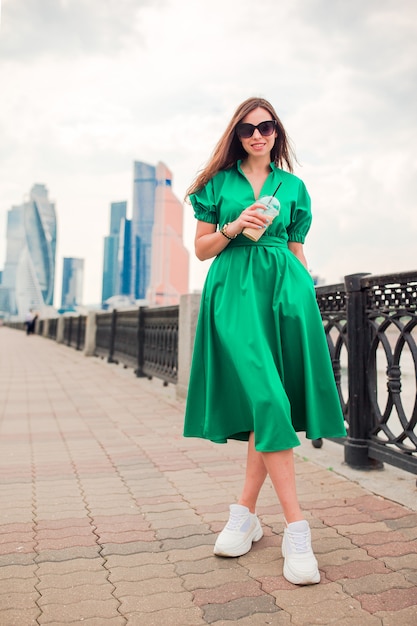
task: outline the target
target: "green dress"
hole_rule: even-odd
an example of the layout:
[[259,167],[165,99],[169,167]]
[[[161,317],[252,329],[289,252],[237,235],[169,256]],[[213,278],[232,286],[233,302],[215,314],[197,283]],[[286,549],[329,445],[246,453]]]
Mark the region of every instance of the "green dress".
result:
[[[229,439],[248,440],[250,431],[254,432],[256,449],[265,452],[292,448],[300,444],[296,431],[305,431],[308,438],[343,437],[346,433],[323,326],[315,295],[313,280],[307,270],[288,248],[288,241],[303,243],[311,223],[310,198],[303,182],[297,177],[271,164],[271,170],[260,195],[271,195],[281,181],[277,196],[281,205],[281,211],[257,243],[239,234],[214,260],[209,269],[202,295],[194,348],[185,416],[184,436],[205,438],[223,444]],[[201,191],[190,196],[196,219],[221,226],[236,219],[242,211],[255,201],[253,189],[238,163],[230,169],[219,172]]]

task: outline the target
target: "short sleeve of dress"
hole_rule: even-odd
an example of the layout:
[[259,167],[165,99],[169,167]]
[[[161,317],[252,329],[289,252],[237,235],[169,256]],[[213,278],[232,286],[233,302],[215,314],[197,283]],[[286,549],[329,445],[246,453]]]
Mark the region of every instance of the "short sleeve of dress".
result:
[[194,215],[196,219],[202,221],[214,224],[218,224],[217,212],[214,197],[212,181],[209,181],[202,189],[195,193],[190,194],[189,198],[194,210]]
[[300,179],[299,184],[297,199],[296,201],[292,203],[291,212],[291,222],[287,228],[288,240],[295,242],[304,243],[307,234],[310,228],[312,220],[311,207],[311,199],[304,184]]

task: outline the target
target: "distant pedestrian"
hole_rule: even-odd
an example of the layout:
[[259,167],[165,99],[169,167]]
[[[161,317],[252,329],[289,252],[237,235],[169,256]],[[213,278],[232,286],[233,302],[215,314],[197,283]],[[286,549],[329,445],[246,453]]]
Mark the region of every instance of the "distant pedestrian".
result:
[[39,316],[38,317],[38,313],[35,313],[33,316],[33,318],[31,324],[31,334],[34,334],[36,329],[36,323]]
[[[263,531],[255,511],[259,492],[268,473],[281,504],[285,519],[282,547],[285,579],[295,584],[313,584],[321,581],[317,561],[312,550],[310,528],[301,511],[296,492],[293,448],[300,444],[296,431],[306,431],[307,438],[343,437],[346,433],[320,313],[317,305],[314,286],[303,251],[303,244],[311,223],[310,198],[303,181],[291,173],[293,156],[285,130],[272,105],[264,99],[250,98],[239,106],[217,145],[211,159],[187,191],[197,220],[195,243],[196,256],[201,260],[213,258],[203,290],[191,371],[185,418],[184,436],[205,438],[218,443],[233,439],[248,441],[246,476],[239,503],[231,505],[229,521],[216,540],[213,553],[220,556],[237,557],[249,552],[253,542],[261,539]],[[275,194],[280,203],[280,211],[273,221],[258,198]],[[249,239],[242,233],[247,227],[263,235]]]
[[26,313],[25,319],[26,333],[28,336],[34,332],[34,321],[35,317],[32,309],[28,309],[30,310]]

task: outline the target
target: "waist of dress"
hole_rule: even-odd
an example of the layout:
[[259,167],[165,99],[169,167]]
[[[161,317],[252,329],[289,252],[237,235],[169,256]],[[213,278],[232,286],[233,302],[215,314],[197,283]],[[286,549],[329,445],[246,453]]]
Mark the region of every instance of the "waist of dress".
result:
[[288,242],[284,239],[277,237],[266,235],[268,236],[262,235],[258,241],[254,241],[248,238],[243,235],[239,235],[236,239],[232,239],[226,249],[237,247],[273,247],[288,248]]

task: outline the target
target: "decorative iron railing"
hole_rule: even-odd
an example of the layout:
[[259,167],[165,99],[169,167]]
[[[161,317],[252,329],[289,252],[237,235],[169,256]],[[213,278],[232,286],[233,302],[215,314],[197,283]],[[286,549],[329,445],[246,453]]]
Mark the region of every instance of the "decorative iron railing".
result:
[[97,324],[95,348],[95,354],[109,361],[133,367],[137,376],[155,377],[163,379],[164,383],[176,383],[178,368],[178,329],[179,307],[175,306],[154,308],[142,307],[138,309],[126,311],[116,311],[97,315]]
[[86,316],[79,316],[69,316],[64,318],[64,343],[68,346],[72,347],[78,350],[84,349],[86,329]]
[[112,322],[114,319],[113,339],[109,353],[108,360],[112,362],[122,363],[123,365],[132,367],[136,369],[138,366],[138,349],[139,317],[140,311],[139,309],[124,311],[113,311],[112,316]]
[[[343,284],[318,287],[316,293],[333,367],[336,383],[348,433],[346,438],[338,441],[343,443],[346,464],[358,468],[369,468],[386,462],[417,474],[417,271],[377,276],[364,274],[347,275]],[[96,317],[95,354],[113,362],[133,367],[137,376],[158,377],[166,383],[176,383],[178,376],[178,332],[179,306],[153,308],[143,307],[133,310],[98,313]],[[85,345],[86,317],[80,316],[64,318],[64,343],[80,350]],[[49,319],[47,333],[50,338],[58,338],[58,321]],[[23,323],[7,323],[12,327],[21,329],[25,328]],[[317,440],[313,445],[320,446],[321,442]]]
[[364,292],[364,304],[368,321],[367,348],[368,357],[366,365],[367,381],[367,391],[371,420],[369,432],[369,456],[379,461],[385,461],[417,473],[417,273],[402,273],[396,275],[366,276],[361,279],[361,287]]
[[345,442],[345,461],[353,467],[367,468],[387,462],[417,474],[417,271],[377,276],[358,274],[345,277],[345,284],[317,288],[316,292],[332,360],[335,377],[348,430],[348,436]]
[[114,316],[112,313],[107,312],[105,313],[100,313],[96,315],[96,326],[95,349],[95,355],[104,358],[111,360],[112,346],[112,320]]
[[16,330],[22,330],[26,331],[26,325],[24,322],[18,321],[6,321],[8,322],[4,322],[4,325],[10,328],[12,328]]
[[142,343],[143,347],[143,362],[142,366],[139,370],[139,375],[154,376],[163,379],[165,383],[177,381],[178,369],[178,331],[179,309],[178,305],[153,309],[144,309],[144,313],[141,322],[140,332],[143,339]]
[[348,355],[347,336],[346,332],[347,328],[347,319],[346,298],[345,285],[343,283],[335,285],[316,287],[316,295],[322,319],[334,373],[336,383],[344,417],[347,423],[349,419],[348,408],[348,375],[347,371]]
[[57,336],[57,330],[58,320],[57,318],[53,318],[48,320],[48,338],[51,339],[56,340]]

